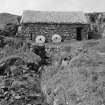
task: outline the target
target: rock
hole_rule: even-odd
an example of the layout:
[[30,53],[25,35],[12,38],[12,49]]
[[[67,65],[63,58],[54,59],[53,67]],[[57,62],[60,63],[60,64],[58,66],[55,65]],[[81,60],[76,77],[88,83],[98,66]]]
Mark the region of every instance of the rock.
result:
[[13,98],[17,99],[20,99],[21,97],[18,95]]

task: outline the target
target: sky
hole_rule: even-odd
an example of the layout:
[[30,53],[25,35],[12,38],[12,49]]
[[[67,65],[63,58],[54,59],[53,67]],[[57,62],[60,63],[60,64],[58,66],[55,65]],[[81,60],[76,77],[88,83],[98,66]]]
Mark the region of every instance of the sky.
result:
[[0,0],[0,13],[4,12],[9,13],[20,15],[21,15],[24,10],[33,10],[48,11],[76,11],[91,12],[105,12],[105,0]]

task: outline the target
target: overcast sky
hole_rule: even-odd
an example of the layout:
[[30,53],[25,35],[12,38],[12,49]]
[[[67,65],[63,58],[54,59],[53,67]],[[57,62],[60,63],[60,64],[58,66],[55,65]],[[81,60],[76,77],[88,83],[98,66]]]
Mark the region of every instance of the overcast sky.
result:
[[105,13],[105,0],[0,0],[0,13],[5,12],[14,13],[12,14],[17,14],[21,15],[23,10],[36,10],[51,11],[77,11],[92,12],[102,12],[104,11]]

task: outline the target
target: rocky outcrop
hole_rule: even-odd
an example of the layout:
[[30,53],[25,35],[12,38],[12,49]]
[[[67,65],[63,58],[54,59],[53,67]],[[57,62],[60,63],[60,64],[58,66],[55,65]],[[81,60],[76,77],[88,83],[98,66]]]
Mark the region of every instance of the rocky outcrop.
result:
[[97,13],[86,13],[86,16],[88,21],[90,25],[88,36],[89,36],[89,39],[97,39],[101,38],[105,36],[105,13],[104,12],[100,13],[99,12]]
[[43,93],[41,89],[41,81],[40,74],[41,76],[41,71],[39,71],[42,65],[44,65],[40,54],[42,54],[41,52],[37,52],[37,54],[36,54],[32,52],[23,52],[19,53],[20,52],[10,55],[12,56],[8,55],[3,57],[2,58],[0,61],[0,105],[35,105],[46,105],[46,97]]

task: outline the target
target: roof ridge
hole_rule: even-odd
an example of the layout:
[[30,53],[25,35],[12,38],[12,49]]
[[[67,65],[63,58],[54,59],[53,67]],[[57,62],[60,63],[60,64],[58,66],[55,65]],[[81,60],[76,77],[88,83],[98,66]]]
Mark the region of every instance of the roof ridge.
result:
[[55,10],[49,11],[47,11],[43,10],[45,11],[41,10],[24,10],[23,13],[26,12],[44,12],[53,13],[51,12],[56,13],[63,13],[61,12],[65,13],[63,12],[68,13],[85,13],[82,11],[53,11]]
[[87,23],[87,21],[85,15],[82,11],[78,11],[77,13],[77,11],[73,12],[69,11],[37,11],[29,10],[25,10],[24,12],[23,10],[22,21],[20,22],[27,23],[36,23],[37,22],[44,23],[48,22],[47,23],[51,22],[58,23]]

